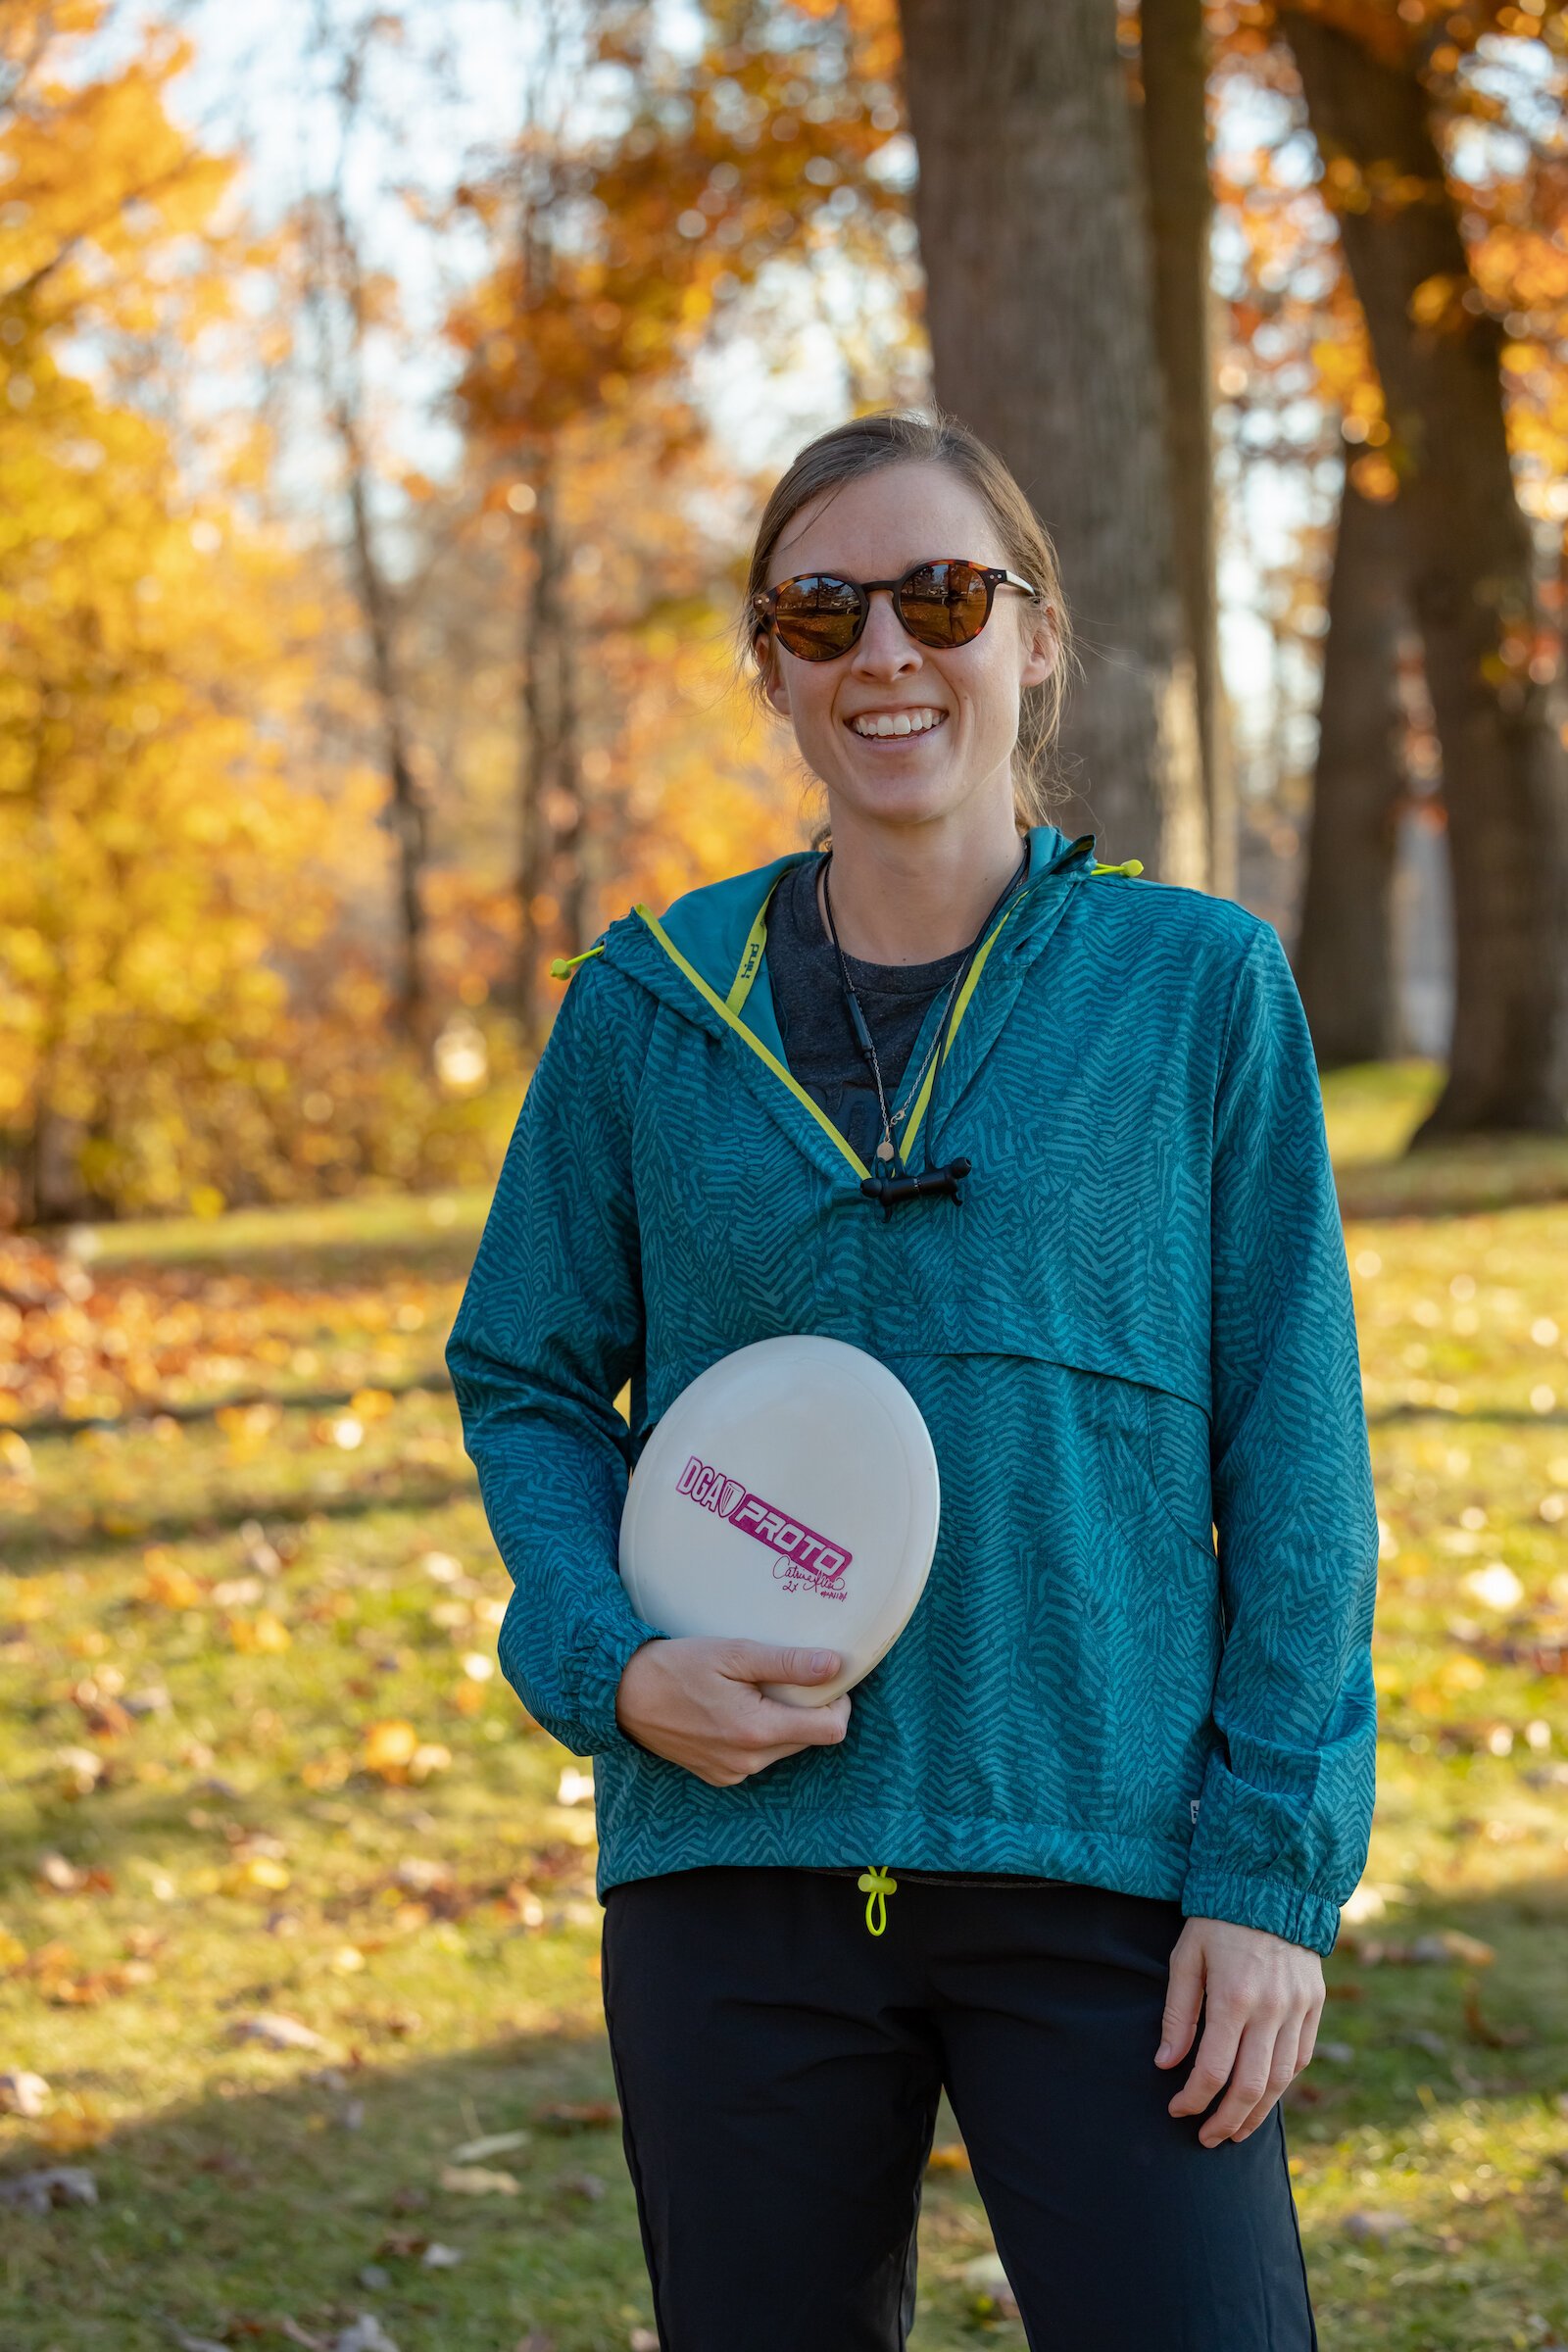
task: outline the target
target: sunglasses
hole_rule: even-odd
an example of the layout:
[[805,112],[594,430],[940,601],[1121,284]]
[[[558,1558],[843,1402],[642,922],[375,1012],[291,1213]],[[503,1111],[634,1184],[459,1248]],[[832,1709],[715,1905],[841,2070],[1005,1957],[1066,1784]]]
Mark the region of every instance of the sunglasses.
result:
[[915,642],[938,651],[962,646],[977,637],[990,617],[997,588],[1008,585],[1036,598],[1039,590],[1008,569],[947,558],[916,563],[900,579],[858,582],[838,575],[808,573],[794,576],[753,596],[752,604],[760,627],[771,626],[783,647],[799,659],[819,662],[841,657],[858,642],[869,617],[871,590],[888,589],[901,625]]

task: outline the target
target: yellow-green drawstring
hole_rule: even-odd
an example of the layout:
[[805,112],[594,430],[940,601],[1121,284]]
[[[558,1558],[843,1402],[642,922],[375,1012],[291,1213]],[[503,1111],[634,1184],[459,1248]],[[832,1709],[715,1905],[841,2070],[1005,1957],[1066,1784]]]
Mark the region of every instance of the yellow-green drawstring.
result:
[[1142,861],[1136,858],[1131,858],[1118,864],[1095,863],[1090,870],[1092,875],[1113,874],[1140,875],[1144,870]]
[[577,963],[603,952],[602,942],[570,957],[556,957],[549,966],[550,976],[557,979],[565,979]]
[[886,1924],[886,1896],[897,1890],[897,1882],[884,1867],[873,1867],[862,1873],[858,1880],[858,1889],[867,1894],[866,1923],[868,1932],[875,1936],[883,1934]]

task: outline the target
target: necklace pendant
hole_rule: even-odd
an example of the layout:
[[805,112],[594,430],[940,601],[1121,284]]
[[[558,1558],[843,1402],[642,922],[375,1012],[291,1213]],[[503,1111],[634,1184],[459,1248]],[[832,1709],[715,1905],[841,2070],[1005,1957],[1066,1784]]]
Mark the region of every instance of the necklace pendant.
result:
[[891,1161],[895,1154],[895,1148],[892,1142],[885,1139],[876,1146],[875,1155],[878,1160],[885,1163]]

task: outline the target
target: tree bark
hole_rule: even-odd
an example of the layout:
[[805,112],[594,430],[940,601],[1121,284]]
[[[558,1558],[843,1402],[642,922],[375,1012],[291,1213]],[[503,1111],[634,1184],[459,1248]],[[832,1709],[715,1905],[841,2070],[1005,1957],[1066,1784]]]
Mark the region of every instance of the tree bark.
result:
[[1454,1033],[1447,1085],[1414,1143],[1457,1133],[1568,1130],[1568,757],[1559,734],[1563,697],[1535,657],[1545,636],[1538,608],[1530,529],[1514,492],[1505,428],[1498,322],[1482,312],[1414,65],[1392,66],[1288,0],[1280,16],[1298,66],[1346,252],[1385,392],[1401,490],[1411,604],[1421,635],[1444,766],[1456,927]]
[[1403,719],[1397,689],[1397,660],[1403,606],[1403,550],[1396,503],[1369,501],[1355,489],[1350,470],[1356,451],[1347,443],[1345,483],[1328,603],[1329,622],[1321,688],[1319,733],[1303,899],[1294,965],[1321,1069],[1386,1058],[1397,1052],[1391,923],[1398,809],[1404,787],[1401,750]]
[[524,1035],[537,1042],[541,1034],[541,925],[535,908],[538,896],[549,891],[556,899],[569,954],[584,944],[586,888],[578,701],[572,620],[565,595],[566,556],[561,525],[555,455],[547,446],[540,455],[531,520],[534,578],[525,612],[520,681],[518,946],[514,998]]
[[1210,244],[1212,213],[1206,100],[1208,58],[1201,0],[1143,0],[1141,15],[1143,99],[1142,125],[1152,284],[1154,336],[1163,383],[1176,580],[1195,667],[1198,724],[1206,801],[1210,890],[1233,898],[1237,885],[1236,803],[1220,685],[1213,482]]
[[424,968],[424,919],[421,885],[427,851],[427,811],[413,769],[395,635],[395,598],[378,557],[369,516],[367,468],[357,421],[345,403],[339,403],[332,414],[345,458],[355,586],[369,644],[371,680],[379,712],[388,794],[387,817],[397,848],[399,933],[399,972],[396,1004],[398,1023],[409,1036],[420,1035],[428,1012]]
[[1177,591],[1140,159],[1110,0],[902,0],[907,109],[920,166],[914,203],[925,273],[936,397],[1005,459],[1054,539],[1088,674],[1069,702],[1061,745],[1063,766],[1106,857],[1137,855],[1163,879],[1202,884],[1206,852],[1195,674]]

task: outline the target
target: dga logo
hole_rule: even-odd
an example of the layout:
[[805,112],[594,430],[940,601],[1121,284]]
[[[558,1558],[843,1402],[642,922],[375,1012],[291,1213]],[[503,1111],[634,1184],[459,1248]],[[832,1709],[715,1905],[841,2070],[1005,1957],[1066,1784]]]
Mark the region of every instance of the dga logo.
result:
[[772,1573],[790,1589],[808,1588],[833,1599],[843,1599],[846,1588],[841,1580],[853,1554],[821,1536],[747,1490],[745,1485],[694,1456],[689,1459],[679,1479],[677,1491],[752,1537],[777,1555]]

